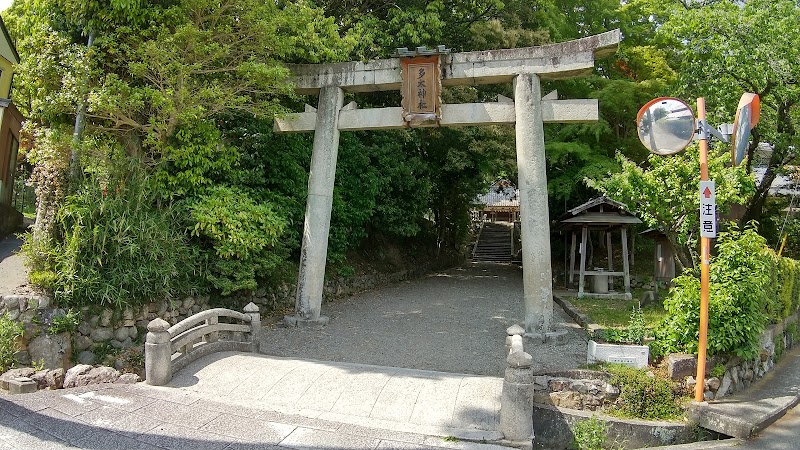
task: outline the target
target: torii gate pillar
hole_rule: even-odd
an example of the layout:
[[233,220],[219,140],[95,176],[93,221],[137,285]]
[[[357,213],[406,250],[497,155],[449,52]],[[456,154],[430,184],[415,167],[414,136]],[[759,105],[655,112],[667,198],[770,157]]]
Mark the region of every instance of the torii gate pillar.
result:
[[[413,126],[472,126],[496,124],[515,124],[519,179],[525,322],[526,334],[543,340],[552,329],[553,310],[549,220],[543,123],[584,123],[599,120],[597,100],[558,100],[556,95],[541,96],[540,81],[575,77],[592,73],[595,59],[615,52],[622,36],[619,29],[581,39],[538,47],[459,53],[442,56],[442,86],[489,84],[514,82],[514,98],[488,103],[441,105],[441,118],[434,123],[421,123]],[[343,91],[358,93],[401,89],[401,66],[397,59],[317,65],[291,65],[296,93],[320,96],[318,110],[307,106],[307,112],[275,118],[276,133],[315,132],[296,299],[296,315],[285,318],[289,325],[324,324],[328,319],[320,314],[322,298],[332,200],[340,131],[402,129],[411,125],[404,120],[402,108],[394,107],[359,110],[355,103],[342,107]]]
[[286,316],[287,323],[294,326],[305,323],[326,324],[329,318],[321,315],[321,310],[329,233],[340,131],[338,127],[339,113],[343,105],[343,90],[337,86],[324,86],[320,91],[317,118],[318,127],[315,132],[308,186],[308,194],[305,217],[296,298],[296,316]]
[[515,126],[518,173],[518,185],[520,192],[520,214],[523,270],[523,292],[525,311],[525,332],[543,339],[551,329],[553,313],[550,235],[543,122],[541,103],[541,89],[539,77],[534,74],[520,74],[514,79]]

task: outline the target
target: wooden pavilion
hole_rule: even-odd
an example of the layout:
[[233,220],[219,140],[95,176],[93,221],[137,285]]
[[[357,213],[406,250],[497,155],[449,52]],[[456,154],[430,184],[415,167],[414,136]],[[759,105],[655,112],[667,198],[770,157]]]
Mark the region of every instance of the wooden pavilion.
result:
[[[630,272],[628,234],[628,226],[642,223],[639,219],[627,211],[626,205],[603,196],[593,199],[568,211],[559,218],[562,228],[566,232],[571,232],[571,246],[569,264],[569,282],[573,284],[576,271],[575,267],[576,249],[580,255],[580,266],[578,270],[578,297],[582,298],[588,295],[596,297],[622,297],[628,299],[632,297],[630,290]],[[587,271],[587,246],[591,232],[597,232],[606,240],[607,254],[607,268],[595,268]],[[618,293],[605,291],[587,293],[585,289],[585,275],[600,277],[623,277],[625,293]],[[622,271],[615,271],[613,254],[612,237],[613,232],[620,232],[622,255]],[[576,248],[578,232],[581,234],[580,247]]]

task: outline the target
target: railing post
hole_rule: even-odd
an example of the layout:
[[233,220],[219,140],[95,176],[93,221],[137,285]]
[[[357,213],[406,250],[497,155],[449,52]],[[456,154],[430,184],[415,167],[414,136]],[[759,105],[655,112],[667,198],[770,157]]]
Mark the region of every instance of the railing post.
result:
[[165,385],[171,381],[172,375],[171,358],[172,352],[169,332],[167,331],[170,327],[169,323],[157,317],[148,324],[148,332],[146,336],[145,351],[145,370],[146,382],[151,385],[160,386]]
[[[217,342],[219,338],[219,332],[212,332],[207,335],[205,341],[206,342],[208,343]],[[214,316],[209,318],[206,322],[209,325],[217,325],[219,322],[219,318],[218,316]]]
[[251,332],[251,352],[259,352],[259,347],[261,331],[261,321],[258,306],[251,302],[245,306],[244,311],[250,318]]
[[532,365],[533,357],[523,351],[522,336],[525,330],[518,326],[513,326],[508,329],[510,345],[510,353],[506,360],[508,365],[506,369],[501,398],[500,423],[500,430],[504,435],[505,439],[526,448],[531,448],[533,437],[533,386],[534,388]]

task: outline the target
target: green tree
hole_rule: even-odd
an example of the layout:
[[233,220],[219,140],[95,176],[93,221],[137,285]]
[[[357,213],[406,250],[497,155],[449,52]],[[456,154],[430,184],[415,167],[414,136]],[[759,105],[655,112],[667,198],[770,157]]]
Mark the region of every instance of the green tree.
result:
[[[760,124],[753,132],[746,165],[749,172],[756,163],[765,163],[765,173],[748,204],[741,223],[760,219],[769,193],[769,188],[776,177],[787,170],[787,165],[797,163],[799,141],[797,132],[798,114],[800,67],[794,62],[800,59],[800,33],[796,25],[800,19],[800,4],[790,0],[755,0],[744,2],[726,0],[710,2],[635,2],[660,5],[662,25],[658,29],[658,45],[669,52],[671,61],[677,72],[681,95],[690,98],[706,96],[714,106],[709,112],[710,119],[730,123],[738,100],[743,92],[752,92],[761,96],[762,114]],[[768,145],[771,150],[768,161],[755,161],[755,152],[761,143]]]
[[[617,157],[622,165],[622,171],[601,179],[587,180],[588,184],[613,199],[624,203],[648,226],[662,231],[676,250],[676,261],[681,269],[695,267],[696,259],[691,257],[699,228],[699,199],[698,188],[700,175],[699,152],[694,146],[678,154],[667,157],[652,155],[647,159],[647,164],[641,166],[621,156]],[[710,179],[716,181],[716,194],[719,216],[725,214],[733,204],[744,204],[754,191],[753,177],[747,174],[743,167],[726,167],[729,157],[727,150],[718,146],[709,151],[708,163]]]
[[[36,163],[39,200],[39,225],[55,224],[69,192],[81,193],[81,207],[71,212],[71,223],[91,223],[98,229],[110,224],[94,217],[85,205],[102,204],[106,191],[109,170],[130,157],[145,169],[149,185],[159,191],[136,211],[143,223],[173,210],[177,202],[189,212],[184,232],[206,263],[198,271],[223,293],[254,288],[256,276],[269,276],[290,248],[277,238],[286,228],[286,210],[268,194],[252,189],[240,189],[230,186],[244,176],[239,149],[220,131],[231,117],[268,118],[281,109],[280,100],[292,95],[284,62],[315,62],[342,58],[350,46],[338,35],[338,26],[318,8],[304,2],[271,3],[254,0],[181,0],[165,2],[118,1],[18,0],[5,15],[22,55],[15,100],[30,118],[25,142],[31,161]],[[50,228],[39,234],[41,242],[31,244],[33,265],[45,272],[54,269],[53,251],[64,256],[69,248],[61,245],[71,232],[65,227]],[[68,183],[64,162],[66,149],[76,149],[80,150],[83,176]],[[70,143],[68,129],[82,117],[82,100],[86,99],[86,134]],[[82,252],[74,252],[75,265],[98,271],[97,281],[107,274]],[[145,248],[145,243],[133,242],[127,249]],[[126,192],[124,186],[109,194],[110,198]],[[175,269],[196,275],[194,267]],[[90,49],[87,45],[87,35],[96,37]]]

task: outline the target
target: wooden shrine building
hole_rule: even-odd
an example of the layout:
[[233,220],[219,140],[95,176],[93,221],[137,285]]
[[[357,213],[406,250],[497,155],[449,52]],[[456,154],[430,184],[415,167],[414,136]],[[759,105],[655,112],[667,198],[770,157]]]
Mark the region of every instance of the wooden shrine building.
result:
[[[639,219],[627,211],[626,205],[603,196],[593,199],[568,211],[559,218],[563,232],[571,232],[571,240],[569,264],[569,283],[574,283],[575,271],[576,250],[580,255],[580,260],[578,272],[578,297],[582,298],[588,295],[599,297],[623,297],[629,300],[632,296],[630,290],[630,272],[628,234],[628,226],[642,223]],[[587,271],[587,246],[591,233],[600,233],[600,239],[606,239],[607,259],[607,268],[592,268]],[[615,277],[623,277],[624,293],[608,292],[608,289],[599,289],[600,292],[586,293],[585,284],[586,275],[590,275],[611,280]],[[611,235],[619,231],[622,254],[622,271],[615,270]],[[580,247],[576,246],[578,233],[580,233]]]
[[520,206],[519,201],[520,191],[510,180],[504,179],[498,179],[489,187],[488,191],[478,196],[475,201],[476,207],[473,212],[481,219],[493,222],[515,222],[519,221]]

